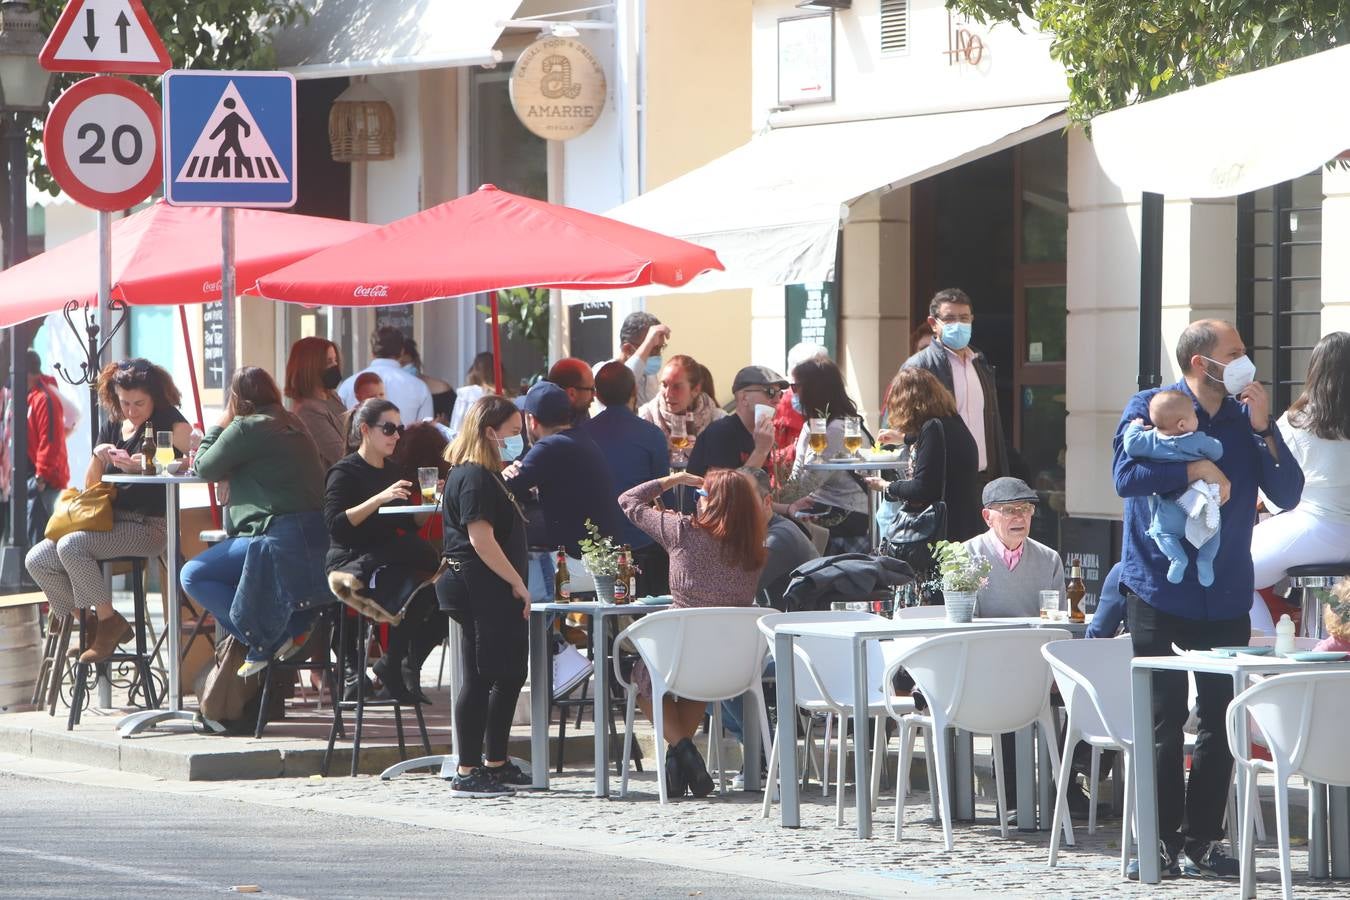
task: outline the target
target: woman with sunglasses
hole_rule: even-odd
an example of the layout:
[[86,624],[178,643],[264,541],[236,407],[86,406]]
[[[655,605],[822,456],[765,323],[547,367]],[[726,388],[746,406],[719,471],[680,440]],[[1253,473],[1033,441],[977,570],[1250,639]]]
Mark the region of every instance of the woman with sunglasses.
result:
[[425,519],[424,515],[379,515],[381,506],[402,505],[419,492],[391,457],[404,431],[397,406],[385,399],[369,399],[356,409],[352,419],[352,438],[358,449],[340,460],[328,471],[324,501],[324,516],[332,542],[326,560],[330,588],[340,600],[358,610],[369,609],[372,602],[394,618],[403,610],[403,619],[392,627],[381,676],[391,698],[407,703],[425,701],[417,686],[418,674],[429,649],[415,637],[425,631],[435,630],[438,613],[434,591],[424,590],[439,565],[436,551],[414,531]]

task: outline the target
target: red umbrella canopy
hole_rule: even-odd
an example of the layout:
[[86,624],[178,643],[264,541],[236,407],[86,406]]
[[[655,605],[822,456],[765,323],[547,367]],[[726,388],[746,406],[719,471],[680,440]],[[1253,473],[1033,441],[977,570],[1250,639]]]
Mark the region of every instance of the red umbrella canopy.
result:
[[704,271],[723,268],[712,250],[600,216],[520,196],[486,185],[475,192],[392,223],[339,247],[334,247],[260,278],[249,292],[277,300],[347,306],[381,306],[521,287],[574,288],[615,288],[655,284],[680,286]]
[[[133,305],[202,303],[221,299],[221,214],[219,208],[177,207],[158,201],[146,209],[114,222],[112,230],[112,296]],[[91,233],[59,246],[0,273],[0,328],[59,311],[67,301],[96,301],[98,290],[98,235]],[[374,225],[280,212],[240,209],[235,214],[237,284],[251,285],[260,275],[374,230]]]

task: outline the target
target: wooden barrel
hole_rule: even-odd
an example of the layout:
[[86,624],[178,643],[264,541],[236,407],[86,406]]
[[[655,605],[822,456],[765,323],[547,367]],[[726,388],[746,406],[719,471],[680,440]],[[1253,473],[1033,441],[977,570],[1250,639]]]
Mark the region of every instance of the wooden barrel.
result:
[[39,605],[31,602],[20,605],[0,605],[0,712],[13,711],[30,705],[35,680],[42,657],[42,641],[39,623]]

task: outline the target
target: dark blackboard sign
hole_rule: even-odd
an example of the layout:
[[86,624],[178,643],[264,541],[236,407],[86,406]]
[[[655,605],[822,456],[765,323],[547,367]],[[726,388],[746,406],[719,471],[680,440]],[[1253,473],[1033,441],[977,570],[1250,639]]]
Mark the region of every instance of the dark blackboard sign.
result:
[[1084,582],[1087,590],[1085,598],[1091,605],[1098,601],[1102,584],[1111,567],[1120,557],[1119,523],[1111,520],[1079,517],[1068,517],[1061,520],[1060,549],[1067,577],[1071,564],[1076,560],[1082,565]]
[[376,308],[376,331],[381,327],[390,326],[397,328],[408,338],[415,338],[414,317],[414,304],[402,304]]
[[225,387],[226,367],[225,363],[226,341],[226,315],[223,301],[204,303],[202,315],[203,375],[203,388],[210,390],[220,390]]
[[612,303],[607,301],[576,304],[569,306],[570,356],[582,359],[592,364],[612,359],[614,355],[614,344]]
[[832,358],[838,358],[838,331],[839,313],[833,282],[817,282],[785,286],[786,328],[786,350],[802,342],[823,345]]

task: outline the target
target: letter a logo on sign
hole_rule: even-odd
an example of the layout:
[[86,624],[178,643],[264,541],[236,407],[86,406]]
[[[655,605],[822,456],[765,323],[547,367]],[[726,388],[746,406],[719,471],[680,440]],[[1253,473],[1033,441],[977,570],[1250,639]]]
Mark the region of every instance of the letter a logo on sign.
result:
[[175,179],[180,184],[207,183],[225,184],[256,183],[284,183],[288,180],[282,172],[277,158],[241,96],[235,84],[230,81]]
[[48,71],[160,75],[170,67],[170,56],[140,0],[69,0],[39,55],[39,63]]

